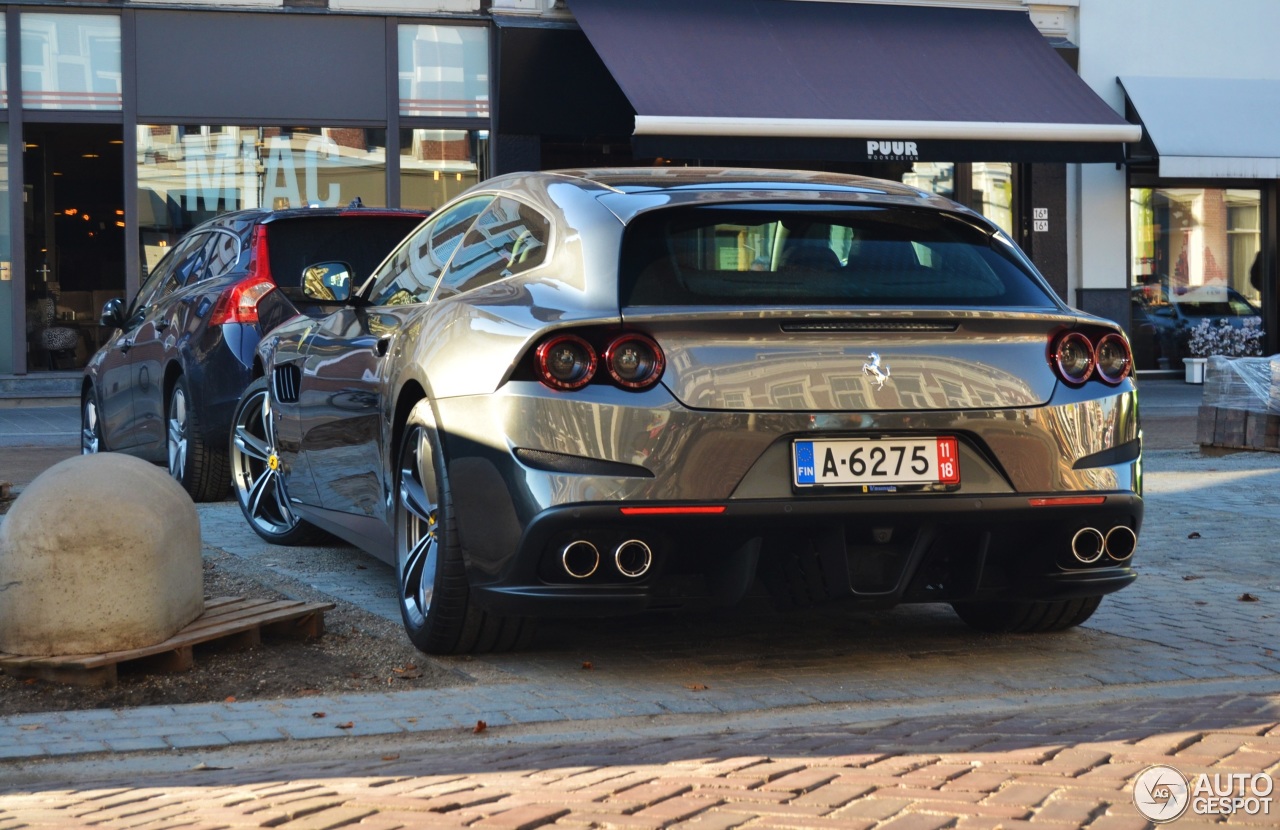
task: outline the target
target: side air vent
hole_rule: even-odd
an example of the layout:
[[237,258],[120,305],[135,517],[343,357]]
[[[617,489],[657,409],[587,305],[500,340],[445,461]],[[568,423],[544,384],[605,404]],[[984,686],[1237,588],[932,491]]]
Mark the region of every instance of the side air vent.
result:
[[851,332],[882,333],[905,332],[954,332],[958,327],[957,322],[929,321],[853,320],[830,320],[826,321],[793,322],[780,324],[782,331],[790,333],[829,332]]
[[289,364],[275,367],[273,371],[273,382],[275,398],[279,401],[290,403],[297,402],[299,393],[300,371],[296,365]]

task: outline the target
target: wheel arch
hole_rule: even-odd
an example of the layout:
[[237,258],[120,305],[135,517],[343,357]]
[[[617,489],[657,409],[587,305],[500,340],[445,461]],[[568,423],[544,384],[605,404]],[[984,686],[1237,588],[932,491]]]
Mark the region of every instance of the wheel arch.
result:
[[[388,448],[393,465],[399,452],[410,414],[418,404],[427,398],[426,390],[415,380],[409,380],[401,389],[397,397],[391,423],[392,431]],[[435,421],[433,412],[433,426]]]

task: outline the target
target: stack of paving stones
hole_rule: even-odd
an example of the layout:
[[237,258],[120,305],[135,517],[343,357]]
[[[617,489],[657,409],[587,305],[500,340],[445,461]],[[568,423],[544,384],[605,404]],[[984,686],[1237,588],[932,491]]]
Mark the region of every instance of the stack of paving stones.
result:
[[[1280,356],[1273,358],[1227,358],[1214,356],[1209,358],[1206,367],[1202,402],[1198,410],[1197,442],[1203,447],[1280,452]],[[1253,384],[1246,382],[1245,377],[1253,379]]]

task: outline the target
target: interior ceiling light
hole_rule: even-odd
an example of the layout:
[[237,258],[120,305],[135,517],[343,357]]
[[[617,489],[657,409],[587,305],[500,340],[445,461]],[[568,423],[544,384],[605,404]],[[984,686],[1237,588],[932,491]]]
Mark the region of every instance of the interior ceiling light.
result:
[[88,159],[95,159],[99,158],[99,155],[95,153],[85,153],[87,154],[82,154],[81,158]]

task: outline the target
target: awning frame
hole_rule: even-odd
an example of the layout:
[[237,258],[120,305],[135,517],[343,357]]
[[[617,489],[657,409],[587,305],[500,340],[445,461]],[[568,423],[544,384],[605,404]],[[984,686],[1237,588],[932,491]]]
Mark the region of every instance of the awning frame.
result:
[[779,138],[831,138],[900,140],[904,137],[927,140],[1058,141],[1135,143],[1141,140],[1144,131],[1140,125],[1067,124],[1043,123],[828,119],[794,119],[701,117],[646,115],[636,114],[634,135],[681,135]]

